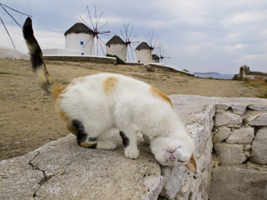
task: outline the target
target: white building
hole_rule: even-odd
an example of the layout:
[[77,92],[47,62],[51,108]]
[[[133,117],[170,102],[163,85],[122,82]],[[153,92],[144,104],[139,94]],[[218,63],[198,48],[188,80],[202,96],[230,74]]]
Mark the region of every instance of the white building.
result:
[[115,55],[119,57],[119,58],[125,62],[126,62],[126,56],[127,48],[126,44],[118,35],[114,35],[106,44],[106,54]]
[[152,62],[152,56],[151,47],[145,42],[140,43],[135,49],[136,53],[136,62],[140,63],[144,63],[144,64]]
[[152,54],[152,63],[159,63],[159,56],[155,54]]
[[93,31],[81,22],[78,22],[75,24],[69,29],[65,32],[65,49],[80,51],[81,52],[80,55],[95,55],[95,46],[94,42]]

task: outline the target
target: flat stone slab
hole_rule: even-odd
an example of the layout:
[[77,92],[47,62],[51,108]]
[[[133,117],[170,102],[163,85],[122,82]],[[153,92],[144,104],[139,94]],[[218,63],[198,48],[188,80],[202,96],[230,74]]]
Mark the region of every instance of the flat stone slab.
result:
[[212,182],[211,189],[210,200],[235,200],[239,199],[246,200],[266,200],[267,194],[267,171],[260,171],[253,169],[247,169],[235,167],[220,167],[213,170],[212,177]]
[[243,151],[243,145],[234,144],[216,143],[214,146],[216,153],[220,158],[222,162],[223,165],[231,165],[242,164],[247,158],[244,156]]
[[[161,170],[159,165],[154,158],[152,154],[144,150],[141,150],[140,157],[136,160],[127,159],[124,155],[123,148],[120,144],[116,150],[106,150],[88,149],[78,146],[75,135],[70,134],[58,140],[51,142],[36,150],[20,157],[2,161],[0,162],[1,167],[0,172],[2,179],[0,183],[0,199],[34,199],[60,199],[122,199],[156,199],[164,185],[164,180],[161,174]],[[118,132],[114,131],[111,134],[114,140],[121,144]]]
[[244,128],[241,128],[233,131],[232,133],[226,141],[226,143],[235,143],[242,144],[251,143],[254,137],[254,128],[248,127]]

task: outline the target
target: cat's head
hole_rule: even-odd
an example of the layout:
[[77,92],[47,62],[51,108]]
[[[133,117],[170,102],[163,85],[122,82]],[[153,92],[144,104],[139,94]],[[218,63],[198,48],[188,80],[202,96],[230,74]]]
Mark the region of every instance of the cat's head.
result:
[[166,166],[185,166],[190,170],[195,173],[197,172],[197,167],[196,162],[194,156],[194,151],[195,147],[194,142],[189,136],[187,137],[182,138],[174,137],[159,137],[152,139],[150,144],[151,150],[154,155],[156,159],[161,165]]

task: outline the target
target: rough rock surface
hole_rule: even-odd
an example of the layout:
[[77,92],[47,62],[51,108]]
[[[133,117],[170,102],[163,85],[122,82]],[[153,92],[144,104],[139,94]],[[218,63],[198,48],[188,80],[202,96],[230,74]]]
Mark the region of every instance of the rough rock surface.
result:
[[249,117],[247,120],[248,121],[249,125],[254,126],[267,126],[267,113],[258,113],[256,114],[255,114]]
[[240,164],[244,162],[247,158],[244,156],[243,151],[243,145],[234,144],[230,144],[216,143],[214,147],[217,155],[219,155],[223,165],[229,165]]
[[233,131],[226,141],[226,143],[233,143],[244,144],[252,142],[252,141],[254,137],[254,128],[248,127],[246,128],[241,128]]
[[265,128],[260,129],[257,133],[255,138],[252,144],[252,152],[253,160],[258,163],[261,164],[267,164],[267,127],[263,127]]
[[220,167],[213,170],[212,181],[211,189],[210,200],[235,200],[239,199],[246,200],[266,200],[267,194],[267,171],[261,171],[250,169],[244,169],[237,167]]
[[218,142],[220,142],[228,138],[231,133],[231,132],[230,128],[226,127],[220,127],[218,133],[217,134],[217,138]]
[[[56,141],[51,142],[36,150],[18,158],[1,161],[1,177],[7,177],[0,182],[0,199],[8,199],[18,197],[18,199],[45,199],[49,197],[51,199],[67,199],[71,197],[71,199],[126,199],[130,197],[133,199],[156,199],[164,186],[164,180],[161,174],[160,167],[150,152],[142,151],[140,156],[137,160],[133,160],[125,158],[121,144],[116,150],[106,150],[88,149],[78,146],[75,137],[71,134]],[[111,134],[115,138],[119,135],[116,131]],[[118,137],[117,143],[121,143]],[[17,186],[11,186],[14,182]],[[15,168],[14,172],[10,171]]]
[[237,114],[243,115],[244,114],[246,110],[246,106],[242,105],[232,105],[231,107],[234,113]]
[[240,116],[236,114],[225,112],[227,113],[217,113],[215,117],[215,125],[217,126],[221,126],[229,124],[238,125],[240,125],[242,122],[242,120]]

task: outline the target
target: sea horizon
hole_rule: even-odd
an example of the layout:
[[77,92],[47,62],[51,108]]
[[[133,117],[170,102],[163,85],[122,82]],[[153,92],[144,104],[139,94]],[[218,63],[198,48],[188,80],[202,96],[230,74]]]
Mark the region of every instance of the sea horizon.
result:
[[215,75],[211,74],[201,74],[195,73],[195,77],[207,78],[211,77],[215,79],[227,79],[232,80],[232,78],[233,78],[235,74],[222,74],[218,75],[214,74]]

